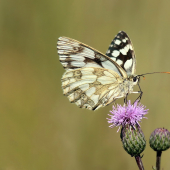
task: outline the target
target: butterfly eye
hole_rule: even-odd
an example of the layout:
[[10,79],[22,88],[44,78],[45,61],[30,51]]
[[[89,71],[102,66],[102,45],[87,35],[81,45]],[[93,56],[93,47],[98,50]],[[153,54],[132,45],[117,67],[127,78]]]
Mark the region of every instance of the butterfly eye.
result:
[[137,76],[133,78],[133,82],[136,82],[137,80]]

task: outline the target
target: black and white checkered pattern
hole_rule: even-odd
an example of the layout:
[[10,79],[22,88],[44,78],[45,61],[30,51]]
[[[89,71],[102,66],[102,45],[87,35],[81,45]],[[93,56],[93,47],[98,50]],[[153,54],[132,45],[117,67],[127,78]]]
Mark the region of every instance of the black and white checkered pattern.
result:
[[125,70],[128,75],[134,74],[135,73],[135,69],[136,63],[135,55],[132,44],[129,37],[128,36],[125,32],[121,31],[120,31],[113,40],[110,45],[106,53],[107,57],[108,56],[118,64]]

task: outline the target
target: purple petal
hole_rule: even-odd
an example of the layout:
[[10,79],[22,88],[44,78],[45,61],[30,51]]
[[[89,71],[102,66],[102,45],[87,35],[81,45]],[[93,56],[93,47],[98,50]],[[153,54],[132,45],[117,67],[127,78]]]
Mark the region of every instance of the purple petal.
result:
[[130,99],[127,104],[127,105],[124,104],[123,106],[119,105],[116,106],[118,107],[113,106],[113,110],[109,112],[112,114],[107,114],[111,117],[109,118],[107,118],[109,124],[110,122],[112,125],[108,126],[112,128],[116,126],[119,126],[119,131],[121,125],[122,126],[128,124],[132,125],[133,127],[136,124],[138,124],[140,127],[139,123],[142,119],[143,118],[147,118],[143,116],[148,113],[148,109],[145,109],[146,107],[142,105],[142,104],[137,101],[132,105]]

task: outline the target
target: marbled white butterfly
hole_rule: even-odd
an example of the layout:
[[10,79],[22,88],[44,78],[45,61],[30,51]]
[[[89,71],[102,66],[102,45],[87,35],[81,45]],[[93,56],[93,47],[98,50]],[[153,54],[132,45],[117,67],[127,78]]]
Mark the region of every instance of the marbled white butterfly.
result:
[[134,75],[135,72],[136,62],[135,54],[133,49],[132,44],[128,36],[124,31],[120,31],[113,40],[110,45],[108,50],[105,55],[91,47],[75,40],[70,38],[64,37],[59,37],[57,44],[58,53],[60,61],[66,71],[62,77],[61,81],[64,95],[66,95],[71,103],[74,103],[81,108],[86,108],[90,110],[95,110],[99,108],[107,105],[114,101],[115,99],[123,97],[127,100],[126,96],[130,93],[140,93],[139,99],[142,95],[141,89],[137,92],[133,92],[133,86],[138,84],[139,80],[139,76]]

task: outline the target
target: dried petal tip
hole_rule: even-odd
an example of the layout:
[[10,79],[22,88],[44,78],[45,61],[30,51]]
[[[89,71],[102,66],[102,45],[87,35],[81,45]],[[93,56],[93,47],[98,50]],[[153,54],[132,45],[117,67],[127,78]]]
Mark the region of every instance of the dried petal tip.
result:
[[150,146],[153,150],[158,151],[163,151],[167,150],[170,146],[170,133],[167,129],[161,128],[157,128],[159,129],[155,129],[152,133],[149,140]]
[[146,145],[146,141],[143,133],[139,125],[138,126],[137,124],[133,127],[129,125],[125,125],[127,126],[122,127],[120,135],[122,142],[124,148],[126,152],[132,156],[136,156],[135,157],[140,155],[144,150]]
[[145,109],[145,106],[144,106],[137,101],[133,104],[131,104],[130,100],[129,100],[127,105],[124,104],[123,106],[119,105],[116,106],[118,107],[113,106],[113,110],[109,112],[112,113],[108,115],[111,117],[106,119],[108,119],[108,123],[110,123],[112,124],[108,127],[113,127],[129,125],[134,126],[137,124],[140,126],[139,124],[139,120],[140,122],[142,118],[147,118],[143,116],[148,113],[148,109]]

